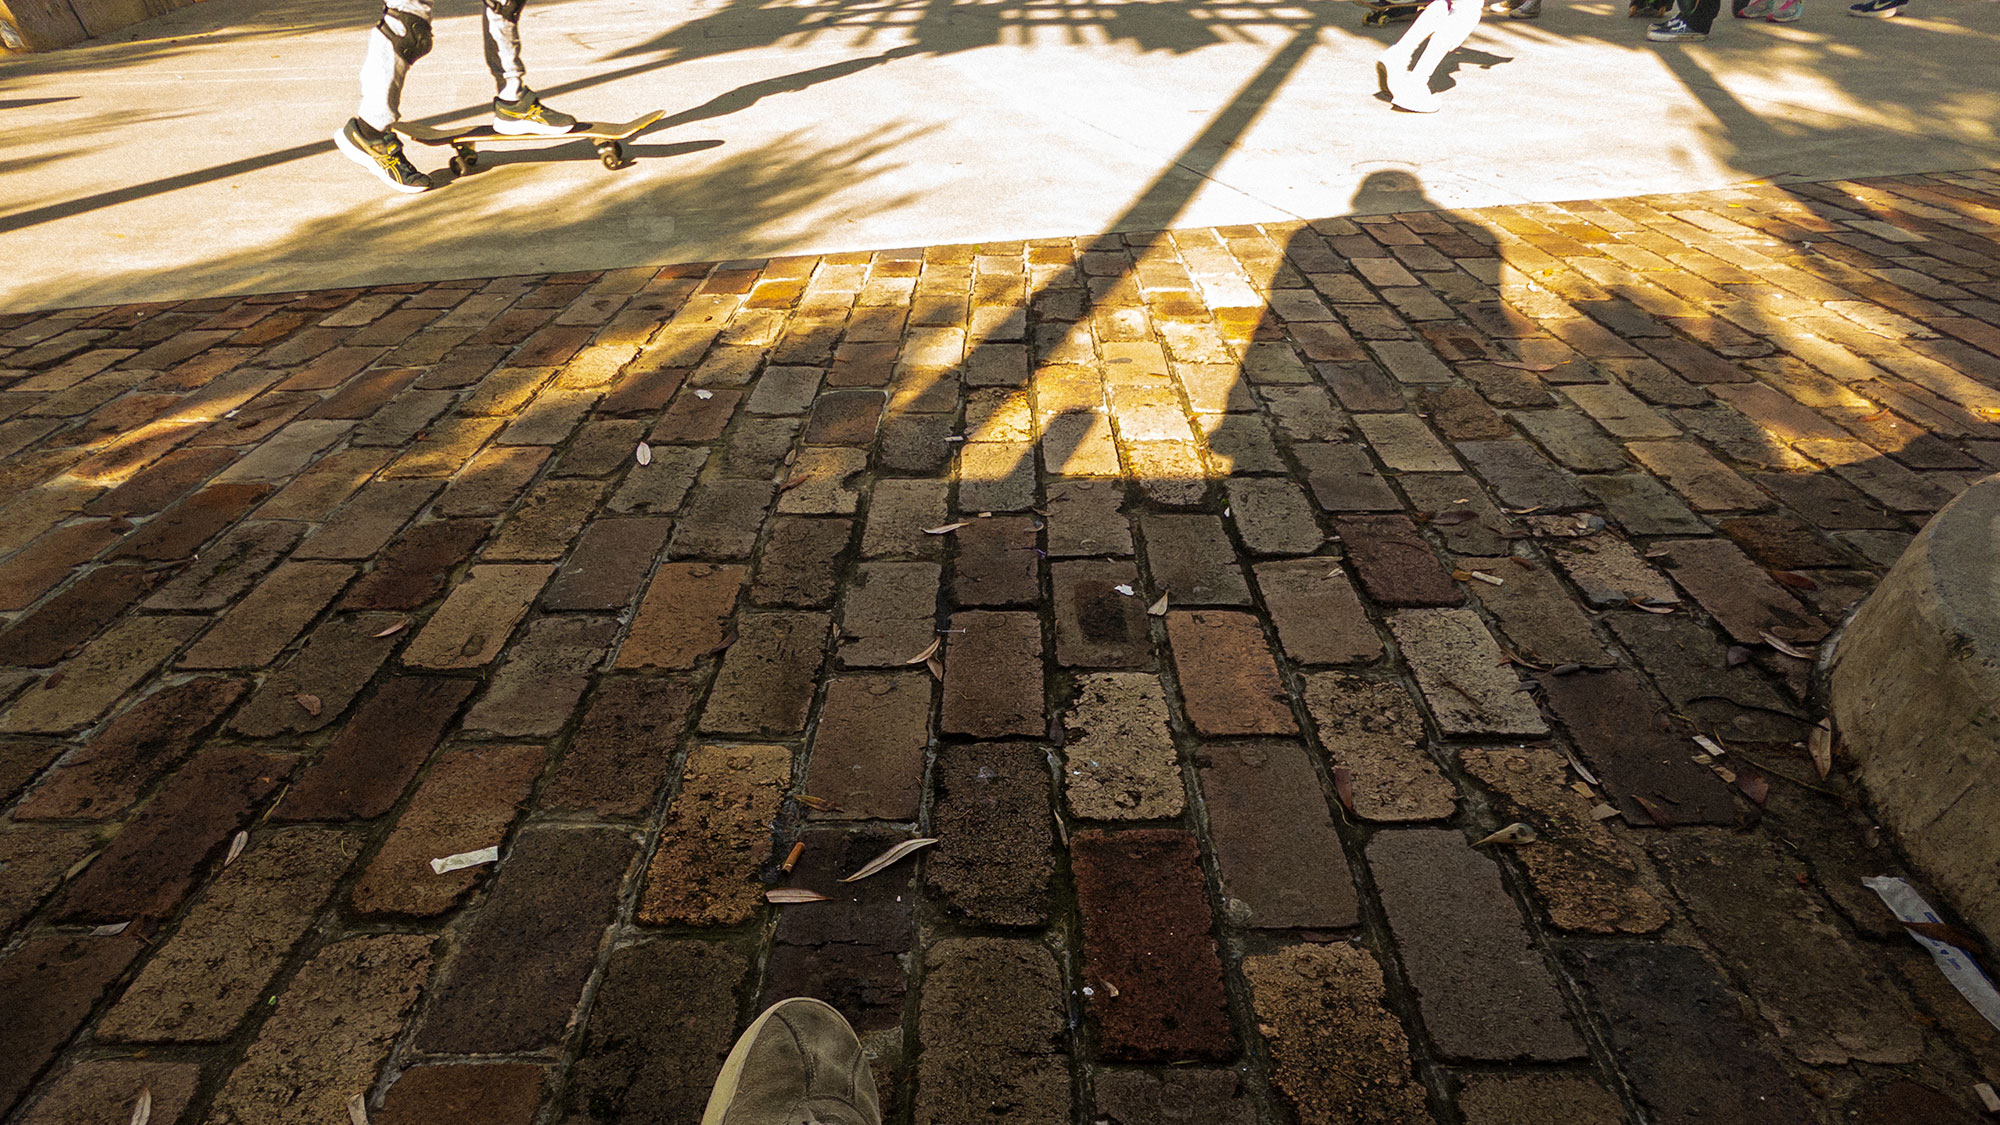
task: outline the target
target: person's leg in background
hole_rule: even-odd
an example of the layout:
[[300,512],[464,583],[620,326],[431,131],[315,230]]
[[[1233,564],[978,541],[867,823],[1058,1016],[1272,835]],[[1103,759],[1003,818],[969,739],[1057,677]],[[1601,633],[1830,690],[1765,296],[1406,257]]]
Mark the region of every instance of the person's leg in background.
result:
[[495,131],[512,135],[557,135],[568,131],[578,123],[575,118],[542,104],[534,92],[525,85],[525,68],[522,58],[519,21],[526,0],[485,0],[483,15],[485,59],[497,85],[493,110]]
[[360,74],[361,98],[356,114],[333,138],[341,151],[399,191],[418,193],[433,186],[429,178],[411,165],[393,128],[400,118],[401,95],[409,68],[432,50],[431,0],[386,0],[383,15],[371,31]]
[[1437,112],[1441,100],[1430,89],[1430,81],[1450,52],[1460,47],[1480,21],[1482,6],[1479,0],[1431,0],[1400,39],[1379,58],[1378,73],[1395,107],[1411,112]]
[[1647,39],[1656,42],[1680,42],[1706,39],[1721,9],[1721,0],[1695,0],[1690,8],[1686,0],[1681,0],[1678,13],[1663,22],[1652,25],[1647,31]]

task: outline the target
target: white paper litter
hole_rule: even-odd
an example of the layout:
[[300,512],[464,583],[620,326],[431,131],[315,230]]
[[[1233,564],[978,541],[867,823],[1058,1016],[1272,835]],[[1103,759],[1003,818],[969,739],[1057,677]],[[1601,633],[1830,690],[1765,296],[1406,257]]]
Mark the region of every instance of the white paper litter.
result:
[[446,857],[433,859],[430,863],[433,872],[440,875],[464,868],[497,862],[499,855],[499,846],[491,846],[483,849],[456,854]]
[[[1947,979],[1990,1024],[2000,1029],[2000,991],[1971,958],[1963,951],[1947,943],[1912,932],[1910,936],[1929,950]],[[1904,880],[1893,877],[1872,877],[1861,880],[1862,884],[1875,892],[1897,917],[1910,923],[1938,923],[1943,921],[1922,896]]]

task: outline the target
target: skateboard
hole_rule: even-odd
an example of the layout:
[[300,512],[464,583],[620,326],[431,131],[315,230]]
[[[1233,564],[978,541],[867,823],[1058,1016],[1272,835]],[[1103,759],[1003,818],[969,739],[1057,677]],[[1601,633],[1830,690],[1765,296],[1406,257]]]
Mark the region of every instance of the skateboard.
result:
[[1370,9],[1364,16],[1363,23],[1365,27],[1378,27],[1413,20],[1430,0],[1364,0],[1364,5]]
[[449,145],[455,151],[449,165],[454,173],[463,177],[478,169],[478,146],[505,143],[557,143],[585,138],[593,141],[600,160],[607,169],[618,169],[629,164],[622,143],[665,117],[665,111],[656,111],[627,122],[608,124],[580,122],[565,132],[556,134],[500,134],[489,124],[448,129],[439,129],[417,124],[398,123],[393,128],[416,143],[433,146]]

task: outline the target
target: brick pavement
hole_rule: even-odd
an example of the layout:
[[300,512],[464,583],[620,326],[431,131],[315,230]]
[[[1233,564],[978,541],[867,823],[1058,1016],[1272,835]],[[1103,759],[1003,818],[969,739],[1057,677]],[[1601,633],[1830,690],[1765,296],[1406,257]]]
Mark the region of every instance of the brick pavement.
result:
[[[0,1003],[0,1114],[21,1123],[119,1119],[145,1086],[157,1121],[334,1122],[355,1097],[382,1121],[691,1122],[733,1031],[782,994],[827,996],[864,1030],[894,1122],[1507,1122],[1970,1122],[1971,1083],[2000,1075],[2000,1044],[1856,883],[1901,868],[1840,769],[1820,780],[1803,745],[1818,712],[1807,663],[1775,647],[1819,645],[1934,509],[2000,463],[2000,173],[1971,173],[1676,196],[0,315]],[[942,843],[858,885],[835,878],[914,833]],[[501,862],[437,875],[429,860],[494,844]],[[1517,848],[1473,843],[1516,819],[1541,833]],[[774,908],[762,891],[786,883],[835,901]]]

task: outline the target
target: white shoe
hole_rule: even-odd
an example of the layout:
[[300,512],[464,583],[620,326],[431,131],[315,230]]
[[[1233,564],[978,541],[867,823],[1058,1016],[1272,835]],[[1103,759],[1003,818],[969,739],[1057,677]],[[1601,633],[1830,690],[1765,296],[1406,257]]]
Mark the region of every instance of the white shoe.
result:
[[1408,74],[1403,80],[1390,82],[1389,90],[1394,108],[1413,113],[1436,113],[1441,107],[1441,98],[1429,89],[1427,81],[1414,74]]

